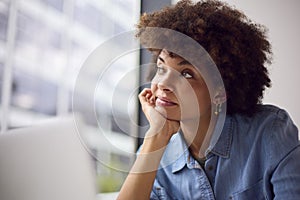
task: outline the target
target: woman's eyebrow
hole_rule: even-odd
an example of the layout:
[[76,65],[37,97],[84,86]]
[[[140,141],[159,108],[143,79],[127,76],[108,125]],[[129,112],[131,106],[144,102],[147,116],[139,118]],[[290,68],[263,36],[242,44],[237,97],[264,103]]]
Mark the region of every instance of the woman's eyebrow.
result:
[[182,66],[180,65],[193,65],[191,63],[186,60],[184,60],[180,62],[176,65]]

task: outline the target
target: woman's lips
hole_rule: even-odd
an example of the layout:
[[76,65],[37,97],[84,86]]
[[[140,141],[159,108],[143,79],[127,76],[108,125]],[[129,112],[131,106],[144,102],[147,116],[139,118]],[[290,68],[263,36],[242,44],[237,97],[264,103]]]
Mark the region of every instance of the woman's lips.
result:
[[159,106],[173,106],[177,104],[168,99],[159,97],[156,99],[156,105]]

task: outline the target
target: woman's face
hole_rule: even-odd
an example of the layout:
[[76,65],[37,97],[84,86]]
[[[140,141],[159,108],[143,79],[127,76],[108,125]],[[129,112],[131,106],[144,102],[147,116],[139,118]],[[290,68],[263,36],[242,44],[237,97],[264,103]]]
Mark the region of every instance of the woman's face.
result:
[[204,80],[198,70],[187,61],[178,56],[171,56],[166,50],[162,50],[159,55],[157,61],[157,71],[152,81],[151,90],[155,98],[155,109],[167,118],[167,119],[181,121],[193,119],[199,119],[199,117],[210,117],[211,113],[211,100],[209,94],[209,92]]

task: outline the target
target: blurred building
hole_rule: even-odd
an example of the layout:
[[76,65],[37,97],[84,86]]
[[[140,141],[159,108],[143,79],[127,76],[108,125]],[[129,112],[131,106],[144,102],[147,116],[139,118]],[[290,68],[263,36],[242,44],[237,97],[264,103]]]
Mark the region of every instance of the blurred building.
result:
[[[72,104],[73,90],[79,73],[89,55],[100,45],[114,36],[124,32],[133,30],[140,12],[140,1],[124,0],[10,0],[0,0],[0,75],[1,131],[34,124],[44,119],[61,115],[67,115],[73,112]],[[107,78],[106,84],[101,86],[102,93],[96,95],[94,111],[86,109],[84,91],[89,89],[89,84],[83,86],[77,95],[77,111],[82,111],[81,115],[89,126],[90,145],[95,157],[98,171],[103,190],[117,190],[126,175],[117,169],[128,169],[134,157],[133,153],[136,149],[137,123],[137,98],[132,100],[129,109],[124,103],[124,99],[132,96],[133,91],[137,92],[139,77],[137,72],[128,72],[132,66],[139,66],[139,51],[128,54],[113,65],[118,65],[111,68],[111,76]],[[115,141],[119,148],[110,148],[103,144],[103,137],[108,138],[108,141]],[[112,114],[111,101],[112,95],[117,95],[116,102],[117,106]],[[99,78],[92,74],[86,74],[86,82]],[[127,84],[122,83],[124,76],[130,76],[125,79]],[[115,91],[112,93],[105,93],[105,91]],[[107,49],[107,51],[114,51],[114,49]],[[104,97],[109,100],[103,101]],[[112,83],[121,83],[117,85]]]

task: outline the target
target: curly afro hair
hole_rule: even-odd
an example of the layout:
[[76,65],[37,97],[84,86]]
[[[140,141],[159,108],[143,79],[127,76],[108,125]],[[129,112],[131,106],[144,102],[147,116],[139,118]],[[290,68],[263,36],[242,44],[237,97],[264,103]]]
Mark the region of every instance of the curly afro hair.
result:
[[[227,98],[227,114],[236,114],[251,115],[255,113],[257,107],[261,102],[265,88],[271,86],[271,82],[265,64],[271,64],[271,55],[272,57],[271,46],[266,35],[267,29],[263,26],[252,21],[244,14],[240,11],[223,2],[215,0],[204,0],[194,3],[189,0],[181,0],[175,5],[163,8],[162,10],[142,15],[137,26],[137,32],[136,36],[141,39],[141,43],[151,47],[151,45],[154,41],[145,36],[145,28],[150,27],[156,27],[174,30],[182,33],[192,38],[200,44],[208,53],[215,63],[222,77],[225,87]],[[156,50],[148,48],[151,52]]]

